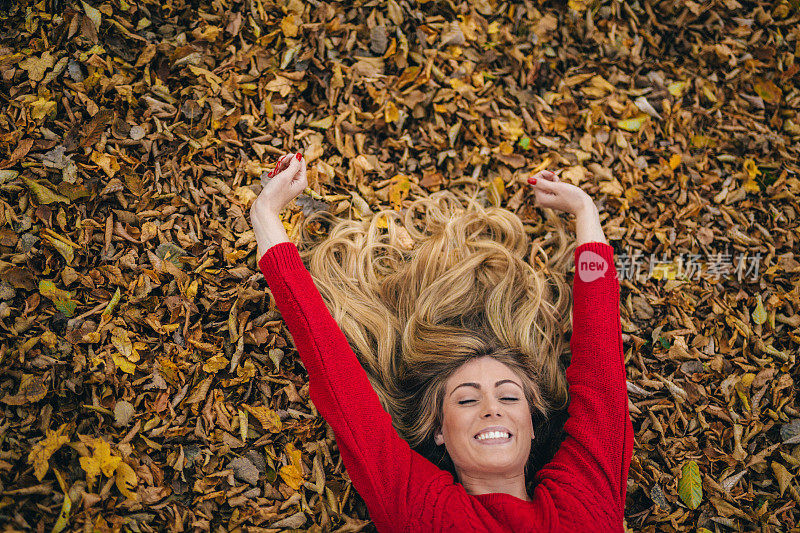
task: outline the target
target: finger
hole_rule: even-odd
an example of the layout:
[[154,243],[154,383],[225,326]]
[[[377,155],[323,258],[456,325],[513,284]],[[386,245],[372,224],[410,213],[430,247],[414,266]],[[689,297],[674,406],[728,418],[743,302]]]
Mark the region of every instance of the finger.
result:
[[558,182],[559,180],[558,176],[555,173],[548,170],[543,170],[542,173],[542,178],[546,180],[548,180],[552,182]]
[[278,160],[275,166],[272,170],[270,170],[266,177],[271,178],[281,170],[281,164],[285,156],[281,156]]
[[306,158],[301,156],[300,163],[301,165],[299,171],[297,175],[299,179],[305,179],[307,170],[307,164],[305,159]]
[[538,190],[543,190],[552,191],[555,182],[551,180],[549,176],[546,176],[541,172],[530,178],[528,182]]
[[290,162],[288,158],[292,155],[290,154],[286,154],[282,156],[281,157],[278,162],[275,169],[275,174],[281,172],[287,168],[289,163]]
[[301,167],[301,163],[292,153],[291,157],[287,156],[286,161],[285,168],[277,174],[282,176],[285,175],[294,176]]

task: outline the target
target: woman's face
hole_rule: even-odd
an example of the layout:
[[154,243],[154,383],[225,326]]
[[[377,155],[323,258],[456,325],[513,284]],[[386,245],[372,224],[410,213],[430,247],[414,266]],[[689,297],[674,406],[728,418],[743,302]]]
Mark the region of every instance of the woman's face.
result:
[[433,436],[437,445],[444,444],[459,474],[478,476],[489,474],[518,475],[523,471],[528,458],[534,434],[530,408],[524,394],[521,380],[514,371],[503,363],[489,356],[469,360],[449,377],[445,384],[442,428]]

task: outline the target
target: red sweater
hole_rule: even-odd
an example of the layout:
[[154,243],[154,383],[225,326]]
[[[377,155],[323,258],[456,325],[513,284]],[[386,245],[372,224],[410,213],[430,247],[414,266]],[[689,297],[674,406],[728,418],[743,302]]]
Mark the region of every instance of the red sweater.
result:
[[572,358],[566,373],[570,386],[569,417],[565,425],[566,438],[551,461],[538,471],[531,503],[504,493],[471,495],[449,474],[418,454],[397,434],[349,343],[332,317],[293,243],[285,242],[272,246],[258,262],[309,375],[311,400],[334,431],[340,453],[353,484],[366,503],[370,516],[380,531],[538,532],[542,531],[589,532],[622,532],[628,472],[633,446],[633,430],[629,414],[619,310],[619,286],[611,245],[594,242],[582,244],[575,251],[576,270],[573,286],[573,331],[570,343]]

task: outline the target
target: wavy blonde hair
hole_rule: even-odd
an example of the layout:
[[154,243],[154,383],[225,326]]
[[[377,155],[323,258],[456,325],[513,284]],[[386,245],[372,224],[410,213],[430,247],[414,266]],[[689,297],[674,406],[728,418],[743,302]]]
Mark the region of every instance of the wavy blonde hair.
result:
[[565,276],[575,247],[558,216],[548,210],[549,222],[533,229],[541,235],[548,224],[553,229],[532,244],[519,217],[506,209],[484,205],[486,199],[457,190],[443,190],[413,201],[402,214],[389,208],[361,221],[340,218],[322,210],[306,219],[301,228],[300,254],[331,313],[345,335],[400,436],[422,455],[453,472],[453,466],[443,448],[433,445],[433,434],[441,425],[445,381],[458,367],[475,357],[491,356],[508,365],[523,381],[536,436],[526,471],[533,472],[550,458],[559,444],[568,402],[568,389],[562,357],[568,355],[569,346],[564,334],[569,328],[571,292]]

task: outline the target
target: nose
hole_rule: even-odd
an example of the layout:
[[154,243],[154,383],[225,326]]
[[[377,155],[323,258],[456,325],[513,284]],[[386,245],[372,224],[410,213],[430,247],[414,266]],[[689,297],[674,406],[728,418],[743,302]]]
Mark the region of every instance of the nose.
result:
[[485,407],[484,411],[482,415],[485,418],[489,418],[494,416],[501,417],[501,406],[499,402],[496,398],[490,398],[484,403]]

